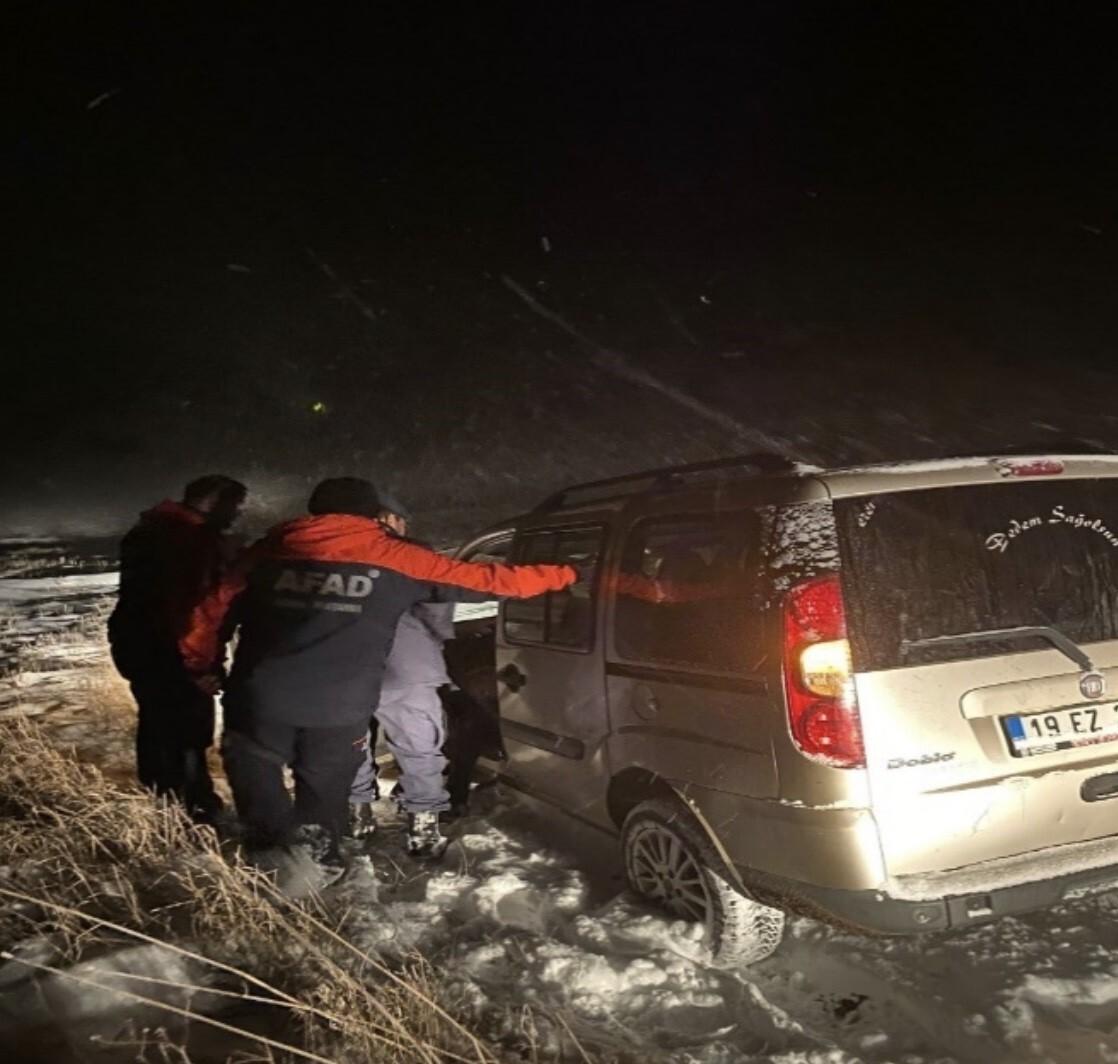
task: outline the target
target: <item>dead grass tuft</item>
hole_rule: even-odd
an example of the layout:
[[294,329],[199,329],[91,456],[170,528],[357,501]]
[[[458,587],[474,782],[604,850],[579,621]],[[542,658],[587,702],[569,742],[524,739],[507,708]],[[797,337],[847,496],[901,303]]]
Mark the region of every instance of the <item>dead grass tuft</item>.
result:
[[[95,766],[79,763],[52,745],[35,724],[18,719],[0,727],[0,941],[9,946],[32,935],[49,936],[60,952],[58,963],[22,962],[63,975],[67,965],[137,944],[157,945],[179,955],[200,973],[200,985],[175,984],[212,1002],[227,997],[275,1015],[265,1034],[226,1023],[220,1010],[161,1005],[167,1012],[185,1012],[191,1022],[225,1029],[229,1036],[283,1058],[343,1061],[494,1061],[493,1051],[453,1016],[434,972],[419,956],[394,966],[359,949],[344,936],[344,914],[333,912],[321,897],[298,903],[281,894],[271,879],[223,848],[212,829],[195,827],[177,808],[105,778]],[[156,999],[158,978],[134,975],[126,987],[118,979],[108,984],[114,993],[149,1003]]]

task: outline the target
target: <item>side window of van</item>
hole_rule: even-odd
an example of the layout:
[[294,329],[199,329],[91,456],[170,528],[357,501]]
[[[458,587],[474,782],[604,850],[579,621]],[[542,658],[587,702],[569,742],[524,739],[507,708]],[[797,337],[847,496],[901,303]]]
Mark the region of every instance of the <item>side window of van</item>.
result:
[[525,600],[508,600],[504,610],[504,635],[510,642],[540,644],[578,650],[589,650],[593,643],[595,590],[596,577],[604,533],[602,528],[533,531],[520,538],[514,548],[513,561],[517,564],[553,563],[574,565],[580,570],[581,580],[567,589],[551,592]]
[[623,548],[620,570],[615,585],[614,646],[621,658],[635,662],[709,669],[721,672],[743,672],[755,663],[755,641],[759,630],[755,600],[760,532],[759,521],[751,512],[702,517],[655,518],[640,522],[630,531]]
[[[504,563],[508,561],[508,556],[512,543],[511,533],[484,541],[462,556],[462,560],[483,563],[489,562]],[[456,603],[454,609],[454,623],[459,623],[480,621],[496,617],[498,612],[498,599],[493,599],[483,602]]]

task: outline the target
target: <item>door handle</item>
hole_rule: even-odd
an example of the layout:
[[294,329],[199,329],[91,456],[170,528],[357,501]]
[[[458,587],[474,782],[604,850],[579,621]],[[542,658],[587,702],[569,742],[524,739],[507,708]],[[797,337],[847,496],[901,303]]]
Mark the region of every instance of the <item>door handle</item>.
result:
[[659,714],[661,706],[658,697],[650,687],[640,683],[632,692],[632,705],[637,716],[645,720],[652,720]]
[[511,691],[515,692],[527,684],[528,678],[515,664],[509,663],[497,672],[497,678],[503,682]]

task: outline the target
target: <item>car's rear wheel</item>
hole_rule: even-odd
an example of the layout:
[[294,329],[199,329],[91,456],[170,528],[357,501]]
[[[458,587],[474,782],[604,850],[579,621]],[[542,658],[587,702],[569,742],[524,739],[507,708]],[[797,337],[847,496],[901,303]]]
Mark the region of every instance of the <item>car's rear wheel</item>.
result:
[[728,967],[748,966],[770,956],[780,944],[784,927],[784,913],[739,893],[723,874],[724,862],[705,833],[682,806],[668,799],[653,799],[637,805],[626,818],[622,830],[622,845],[627,877],[632,890],[678,917],[703,924],[706,943],[718,964]]

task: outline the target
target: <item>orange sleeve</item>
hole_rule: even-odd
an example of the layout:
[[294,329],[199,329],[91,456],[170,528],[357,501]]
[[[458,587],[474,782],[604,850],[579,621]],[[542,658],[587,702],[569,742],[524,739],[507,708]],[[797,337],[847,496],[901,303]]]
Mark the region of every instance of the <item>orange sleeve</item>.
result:
[[247,583],[248,565],[238,565],[217,584],[191,611],[185,627],[178,641],[179,654],[187,671],[196,675],[203,675],[219,668],[224,650],[223,623],[234,600],[244,589]]
[[568,587],[577,581],[578,573],[573,567],[562,565],[512,565],[468,562],[452,559],[411,542],[386,538],[385,542],[378,545],[376,562],[412,578],[428,582],[448,584],[504,597],[525,598]]
[[328,527],[302,528],[297,545],[282,537],[260,541],[271,557],[280,558],[346,561],[386,567],[418,581],[447,584],[502,597],[525,598],[568,587],[578,580],[578,571],[567,565],[513,565],[467,562],[452,559],[420,545],[386,533],[374,520],[358,517],[341,517]]
[[720,598],[726,595],[726,587],[722,582],[710,581],[699,583],[653,579],[638,573],[619,572],[609,585],[619,595],[655,604],[683,604]]
[[608,582],[611,590],[622,596],[633,598],[650,603],[662,603],[666,598],[661,584],[641,574],[620,571]]

